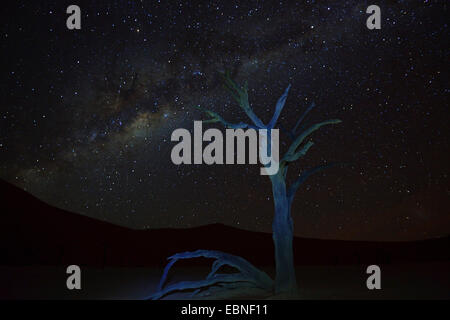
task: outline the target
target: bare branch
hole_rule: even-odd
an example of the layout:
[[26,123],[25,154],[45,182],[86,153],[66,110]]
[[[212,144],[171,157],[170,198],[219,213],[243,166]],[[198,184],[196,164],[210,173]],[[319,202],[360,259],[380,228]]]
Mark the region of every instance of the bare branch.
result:
[[240,88],[237,83],[236,83],[231,79],[230,75],[227,71],[225,74],[222,74],[225,83],[225,87],[229,90],[234,98],[247,115],[252,121],[257,128],[267,128],[263,123],[253,111],[250,106],[248,99],[248,91],[247,82],[244,83],[244,87]]
[[315,103],[313,101],[311,104],[302,115],[298,120],[296,124],[292,130],[292,134],[295,135],[299,126],[301,123],[305,118],[310,111],[315,107]]
[[294,156],[297,152],[297,150],[300,145],[305,139],[307,137],[315,131],[317,130],[324,125],[335,124],[341,123],[342,121],[338,119],[331,119],[314,125],[300,134],[294,141],[291,145],[283,158],[288,159]]
[[294,154],[287,154],[283,157],[282,161],[291,162],[298,160],[301,157],[305,156],[308,151],[314,144],[312,141],[308,141],[303,147],[302,149],[298,151]]
[[183,281],[176,283],[172,284],[148,297],[148,299],[157,300],[163,297],[168,294],[172,293],[176,291],[182,291],[190,289],[194,289],[205,288],[213,285],[219,283],[225,283],[229,282],[233,283],[246,282],[252,282],[251,280],[240,274],[230,274],[228,275],[223,275],[212,277],[208,279],[201,280],[195,281]]
[[165,268],[158,287],[158,291],[162,290],[166,281],[168,273],[175,262],[181,259],[189,259],[203,257],[217,259],[213,265],[212,270],[207,279],[212,278],[220,267],[225,264],[233,267],[240,271],[240,273],[263,287],[270,287],[272,284],[272,279],[264,272],[258,269],[245,259],[241,257],[219,251],[209,250],[199,250],[192,252],[188,252],[178,253],[168,258],[170,261]]
[[277,102],[276,106],[275,111],[271,120],[268,125],[269,130],[270,129],[273,129],[284,107],[291,85],[289,84],[282,96],[281,96]]

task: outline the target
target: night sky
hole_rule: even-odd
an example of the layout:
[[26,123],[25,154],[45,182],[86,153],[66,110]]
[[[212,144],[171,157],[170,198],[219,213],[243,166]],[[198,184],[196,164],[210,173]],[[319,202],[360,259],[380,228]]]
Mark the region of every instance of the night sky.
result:
[[[346,167],[335,167],[311,177],[298,192],[292,211],[296,236],[321,238],[379,240],[409,240],[448,235],[450,230],[448,95],[449,38],[447,20],[447,0],[437,1],[377,1],[382,13],[382,29],[370,31],[366,26],[366,9],[372,1],[205,1],[134,1],[12,1],[1,12],[1,48],[0,177],[24,189],[52,205],[95,218],[134,228],[190,227],[212,223],[221,223],[256,231],[270,231],[273,212],[273,202],[269,178],[259,175],[260,165],[173,165],[170,158],[172,130],[179,128],[193,129],[193,120],[207,119],[193,107],[199,105],[217,112],[231,122],[247,121],[246,116],[222,85],[220,73],[228,69],[237,82],[249,82],[249,98],[255,112],[266,122],[270,119],[276,102],[288,84],[293,84],[279,123],[291,128],[305,109],[314,101],[317,107],[306,118],[308,124],[339,117],[344,123],[323,128],[312,135],[315,144],[306,157],[289,168],[289,182],[304,169],[329,162],[349,162]],[[66,8],[71,4],[80,5],[82,13],[82,30],[69,31],[66,27]],[[281,135],[282,142],[290,142],[286,136]],[[210,123],[206,127],[223,127]]]

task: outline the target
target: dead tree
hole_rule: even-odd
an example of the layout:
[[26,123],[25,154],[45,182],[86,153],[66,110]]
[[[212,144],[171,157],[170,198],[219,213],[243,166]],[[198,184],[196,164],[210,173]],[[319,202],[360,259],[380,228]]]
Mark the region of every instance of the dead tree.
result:
[[[293,221],[291,215],[291,209],[294,197],[299,187],[310,175],[321,170],[334,166],[335,164],[322,165],[305,171],[289,186],[287,187],[286,178],[289,165],[305,156],[314,143],[310,140],[306,141],[311,134],[323,126],[341,123],[338,119],[327,120],[316,124],[301,132],[297,132],[300,125],[314,105],[313,103],[299,118],[292,130],[288,131],[284,129],[292,139],[292,143],[285,154],[279,160],[279,169],[277,173],[269,176],[271,181],[274,203],[274,216],[272,226],[274,246],[275,250],[276,276],[274,281],[265,273],[261,271],[242,258],[218,251],[202,250],[177,254],[169,258],[170,262],[165,269],[157,292],[149,298],[158,299],[174,291],[187,290],[195,290],[193,294],[220,294],[227,293],[225,297],[247,294],[280,294],[295,295],[298,290],[294,266],[293,249]],[[230,78],[229,74],[224,74],[224,81],[227,88],[251,121],[250,123],[241,122],[237,123],[230,123],[214,112],[200,108],[211,118],[203,122],[212,123],[220,123],[227,128],[240,129],[251,128],[267,130],[268,134],[275,128],[288,96],[290,84],[277,102],[272,118],[268,124],[264,124],[251,108],[248,99],[248,90],[246,82],[242,88]],[[215,258],[212,270],[205,280],[180,282],[164,287],[169,270],[177,260],[198,257]],[[217,272],[225,264],[233,267],[239,271],[233,274],[221,274]]]

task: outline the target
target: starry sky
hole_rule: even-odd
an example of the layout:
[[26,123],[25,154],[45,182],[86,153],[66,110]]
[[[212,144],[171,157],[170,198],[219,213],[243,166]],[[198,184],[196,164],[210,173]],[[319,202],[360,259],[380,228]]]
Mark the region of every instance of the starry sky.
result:
[[[298,192],[292,211],[296,236],[335,239],[375,240],[412,240],[448,235],[450,230],[448,96],[449,35],[446,15],[447,1],[378,1],[382,16],[382,30],[367,30],[365,9],[373,3],[365,1],[27,1],[17,0],[6,5],[1,14],[1,47],[0,178],[17,185],[52,205],[98,219],[133,228],[183,228],[212,223],[221,223],[249,230],[270,232],[273,212],[273,202],[269,178],[259,175],[260,165],[175,165],[170,161],[171,133],[177,128],[193,129],[193,121],[206,118],[193,107],[199,105],[217,112],[230,121],[246,121],[246,116],[223,87],[220,72],[229,71],[237,82],[248,81],[250,101],[255,112],[266,122],[270,119],[276,102],[289,83],[292,87],[279,122],[289,128],[313,101],[316,106],[305,121],[308,125],[332,118],[340,118],[343,124],[325,127],[313,134],[315,145],[306,156],[289,170],[289,183],[304,169],[330,162],[349,162],[346,167],[335,167],[311,177]],[[80,5],[82,30],[66,29],[66,8],[72,4]],[[288,147],[286,136],[281,135],[281,149]],[[220,127],[215,123],[204,127]]]

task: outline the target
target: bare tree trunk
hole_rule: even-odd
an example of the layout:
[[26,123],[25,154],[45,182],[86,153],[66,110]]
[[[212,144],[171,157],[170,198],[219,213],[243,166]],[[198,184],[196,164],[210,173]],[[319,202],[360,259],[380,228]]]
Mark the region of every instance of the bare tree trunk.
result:
[[272,226],[275,251],[276,273],[275,286],[275,294],[283,293],[292,294],[297,294],[297,285],[294,266],[293,253],[293,222],[290,215],[289,204],[286,193],[286,184],[284,178],[278,174],[271,177],[274,201],[275,208],[275,212]]

